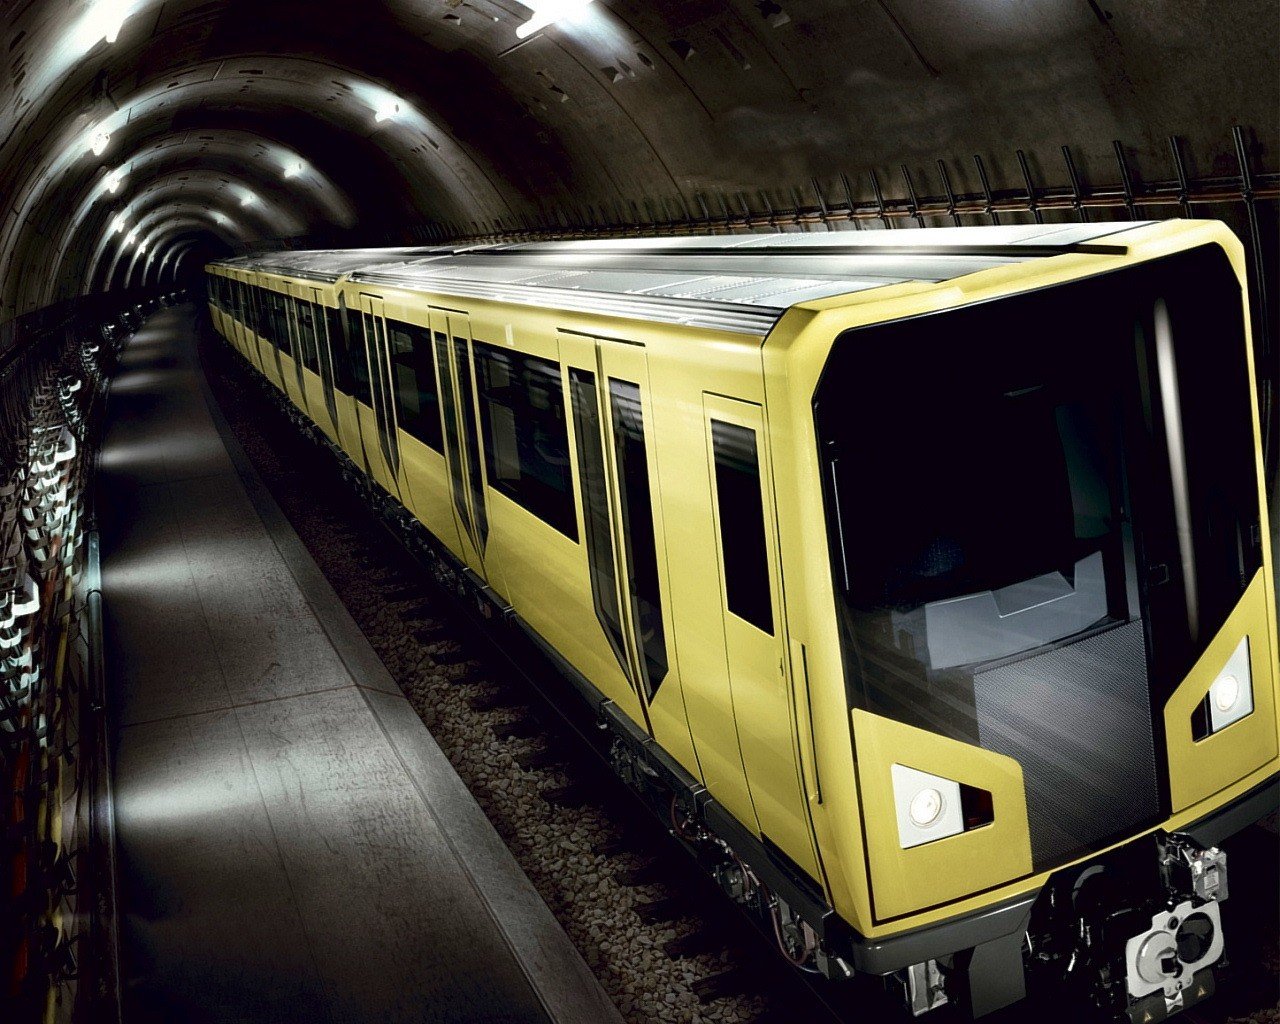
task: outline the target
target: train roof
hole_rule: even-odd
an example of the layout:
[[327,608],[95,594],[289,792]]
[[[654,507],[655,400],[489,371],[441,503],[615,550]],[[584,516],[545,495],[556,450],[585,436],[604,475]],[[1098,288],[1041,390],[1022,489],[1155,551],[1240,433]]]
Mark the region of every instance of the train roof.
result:
[[314,279],[346,277],[353,282],[665,322],[765,336],[787,308],[800,303],[907,282],[940,283],[983,270],[1069,253],[1124,254],[1125,246],[1106,242],[1107,237],[1154,222],[1125,222],[739,235],[692,236],[519,243],[453,248],[280,253],[235,262],[243,268]]

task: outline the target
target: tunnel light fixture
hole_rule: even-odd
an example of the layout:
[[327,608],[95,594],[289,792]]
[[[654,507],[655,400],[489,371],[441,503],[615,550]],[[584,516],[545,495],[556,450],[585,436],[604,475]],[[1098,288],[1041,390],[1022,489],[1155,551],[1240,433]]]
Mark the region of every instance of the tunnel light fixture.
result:
[[302,175],[306,169],[305,161],[300,160],[289,163],[285,168],[283,174],[284,178],[289,179]]
[[113,221],[111,226],[113,233],[122,233],[127,223],[127,216],[121,212]]
[[516,33],[519,38],[524,39],[558,21],[584,10],[591,4],[594,0],[522,0],[525,6],[529,7],[532,13],[529,20],[517,27]]
[[109,193],[114,194],[118,192],[126,176],[126,172],[124,168],[119,168],[108,176],[106,183],[106,188]]
[[147,244],[145,241],[140,243],[137,247],[137,252],[140,254],[145,254],[147,251]]
[[374,115],[376,123],[381,123],[395,118],[401,113],[401,106],[398,98],[392,96],[384,99],[379,102]]
[[241,207],[248,207],[253,205],[257,200],[257,196],[251,191],[246,190],[242,196],[240,203]]
[[132,245],[136,242],[138,235],[137,229],[132,229],[126,236],[125,240],[126,244]]
[[90,149],[95,156],[102,156],[110,145],[111,135],[104,129],[98,129],[92,135],[90,141]]

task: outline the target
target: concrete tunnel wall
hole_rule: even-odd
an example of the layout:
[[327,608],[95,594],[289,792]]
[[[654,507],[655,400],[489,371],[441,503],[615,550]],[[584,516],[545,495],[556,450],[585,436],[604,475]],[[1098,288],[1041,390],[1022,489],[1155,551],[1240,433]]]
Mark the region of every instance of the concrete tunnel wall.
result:
[[[1072,181],[1062,148],[1068,146],[1080,190],[1099,193],[1130,176],[1135,187],[1178,177],[1168,137],[1179,136],[1185,176],[1210,195],[1239,193],[1235,125],[1257,184],[1272,188],[1277,170],[1280,21],[1268,0],[1220,4],[1171,0],[1012,4],[993,0],[602,0],[524,41],[516,33],[532,8],[515,0],[387,0],[359,6],[237,0],[32,0],[7,4],[0,154],[0,322],[78,293],[153,282],[179,265],[187,273],[210,254],[268,244],[389,244],[514,230],[769,214],[783,209],[943,195],[1062,188]],[[1223,216],[1245,233],[1244,207],[1238,200],[1198,203],[1194,215]],[[1263,230],[1273,230],[1275,203],[1259,204]],[[1168,203],[1138,215],[1176,215]]]

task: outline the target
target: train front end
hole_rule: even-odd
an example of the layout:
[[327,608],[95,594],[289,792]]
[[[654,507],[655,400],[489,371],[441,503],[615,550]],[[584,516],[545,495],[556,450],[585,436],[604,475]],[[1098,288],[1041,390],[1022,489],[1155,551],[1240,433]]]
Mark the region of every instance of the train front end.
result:
[[1230,943],[1219,911],[1230,890],[1223,840],[1275,807],[1277,784],[1277,635],[1255,385],[1241,277],[1229,249],[1189,229],[1187,247],[1169,246],[1156,258],[1079,264],[1079,275],[846,331],[833,344],[812,399],[840,649],[852,731],[871,935],[915,934],[918,959],[899,974],[916,1011],[962,997],[978,1016],[1022,997],[1026,978],[1044,974],[1108,1012],[1140,1022],[1158,1021],[1212,993]]

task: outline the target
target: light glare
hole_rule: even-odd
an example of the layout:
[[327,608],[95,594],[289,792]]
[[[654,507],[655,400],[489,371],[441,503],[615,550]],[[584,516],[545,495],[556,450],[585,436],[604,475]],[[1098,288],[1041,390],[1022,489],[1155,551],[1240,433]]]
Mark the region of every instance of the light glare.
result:
[[532,12],[530,19],[516,28],[516,33],[519,38],[523,39],[561,19],[568,17],[583,10],[591,4],[594,0],[521,0]]

